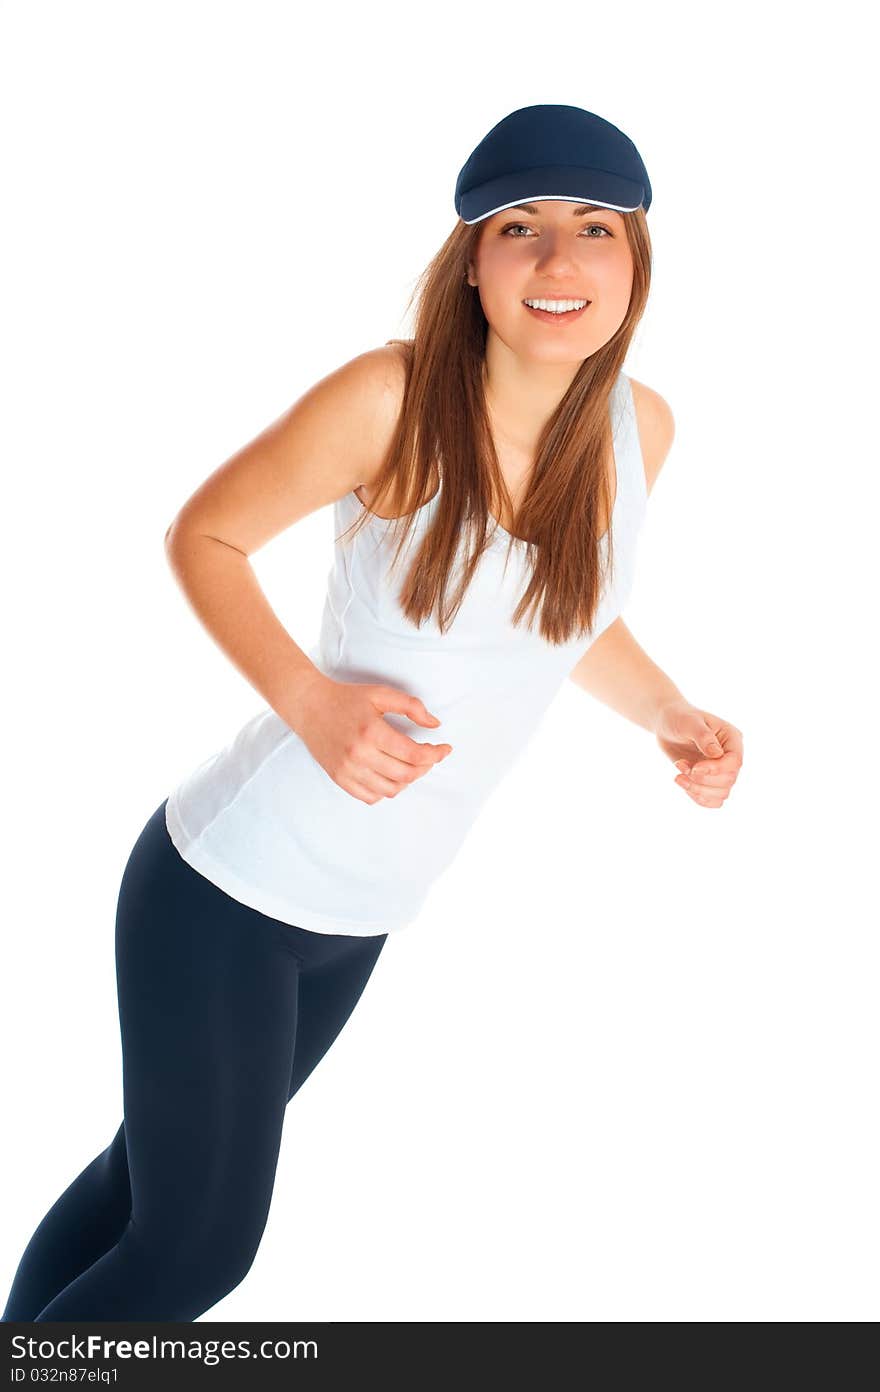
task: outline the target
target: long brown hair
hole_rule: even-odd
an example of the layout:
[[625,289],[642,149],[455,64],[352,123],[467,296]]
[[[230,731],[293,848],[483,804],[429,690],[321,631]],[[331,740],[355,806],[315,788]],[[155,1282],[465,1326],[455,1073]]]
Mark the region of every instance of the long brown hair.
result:
[[[439,630],[445,633],[459,609],[500,511],[491,505],[503,499],[510,504],[493,441],[484,395],[483,372],[487,324],[477,291],[467,283],[466,272],[484,224],[459,222],[418,279],[409,303],[418,298],[414,338],[389,340],[405,350],[406,380],[403,405],[370,508],[366,508],[348,531],[356,532],[385,501],[392,501],[389,531],[397,538],[393,566],[406,547],[416,511],[442,487],[438,503],[400,592],[401,608],[416,627],[436,610]],[[612,444],[609,399],[649,295],[652,249],[643,208],[623,215],[633,262],[633,284],[627,315],[611,339],[583,362],[540,436],[528,487],[514,524],[514,535],[527,550],[531,575],[512,617],[516,625],[528,614],[528,627],[540,606],[540,633],[549,643],[561,643],[580,633],[591,633],[604,579],[597,518],[606,516],[609,575],[613,566],[612,507],[608,478]],[[464,537],[465,555],[455,593],[447,595]]]

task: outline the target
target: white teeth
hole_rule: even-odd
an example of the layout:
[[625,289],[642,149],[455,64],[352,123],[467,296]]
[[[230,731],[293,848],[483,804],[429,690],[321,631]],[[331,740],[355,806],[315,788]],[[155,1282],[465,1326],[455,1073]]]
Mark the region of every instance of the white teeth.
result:
[[525,304],[532,307],[557,313],[561,313],[580,308],[590,302],[586,300],[570,300],[526,299]]

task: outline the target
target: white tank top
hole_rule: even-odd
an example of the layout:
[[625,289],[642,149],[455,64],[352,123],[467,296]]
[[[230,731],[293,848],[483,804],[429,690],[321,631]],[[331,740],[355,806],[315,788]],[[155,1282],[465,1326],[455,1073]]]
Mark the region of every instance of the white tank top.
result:
[[[388,522],[371,517],[356,536],[339,536],[365,507],[353,491],[334,503],[336,540],[319,640],[308,656],[324,673],[342,681],[386,683],[421,698],[442,724],[423,728],[396,712],[382,717],[414,739],[451,744],[453,753],[396,795],[369,805],[339,787],[271,706],[257,712],[224,748],[196,768],[167,798],[166,825],[181,858],[230,896],[272,918],[320,933],[368,936],[402,929],[417,916],[432,883],[450,864],[486,798],[517,759],[566,676],[594,640],[619,615],[632,585],[637,537],[648,499],[630,380],[621,372],[609,398],[618,484],[612,513],[615,572],[602,594],[591,638],[582,634],[562,646],[550,644],[537,633],[510,622],[527,576],[524,545],[499,526],[482,558],[450,629],[443,636],[433,615],[419,629],[406,618],[397,600],[411,552],[407,548],[392,576],[387,572],[393,551]],[[437,505],[439,492],[417,511],[408,547],[416,547]]]

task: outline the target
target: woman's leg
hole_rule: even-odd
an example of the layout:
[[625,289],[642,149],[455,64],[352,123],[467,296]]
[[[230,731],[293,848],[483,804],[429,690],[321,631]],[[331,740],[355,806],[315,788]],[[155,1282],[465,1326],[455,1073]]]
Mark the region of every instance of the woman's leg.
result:
[[193,1320],[238,1284],[252,1264],[268,1215],[286,1103],[334,1040],[366,984],[386,936],[362,939],[310,933],[275,921],[230,899],[182,861],[166,836],[163,803],[144,828],[125,869],[117,914],[117,953],[125,1122],[113,1143],[78,1177],[42,1222],[21,1260],[4,1320],[137,1319]]
[[[291,1099],[328,1050],[346,1023],[361,995],[387,937],[382,934],[368,937],[325,937],[321,942],[340,945],[319,955],[312,951],[304,958],[300,976],[295,1051],[288,1095]],[[281,924],[283,941],[295,944],[303,930]]]
[[120,1238],[130,1218],[131,1204],[124,1128],[121,1124],[111,1144],[90,1162],[62,1194],[40,1223],[29,1242],[20,1261],[1,1321],[31,1321],[49,1300],[113,1246]]

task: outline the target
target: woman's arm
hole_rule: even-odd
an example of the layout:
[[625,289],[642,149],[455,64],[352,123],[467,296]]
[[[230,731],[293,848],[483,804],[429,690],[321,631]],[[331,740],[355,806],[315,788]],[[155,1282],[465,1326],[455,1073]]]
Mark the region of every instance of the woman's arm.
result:
[[[594,642],[569,675],[577,685],[622,715],[649,730],[654,731],[657,711],[665,702],[685,699],[673,682],[648,656],[635,640],[621,618],[617,618]],[[671,448],[675,432],[674,417],[668,404],[660,394],[635,379],[630,378],[647,489],[649,495]]]
[[569,675],[573,682],[618,713],[649,731],[654,731],[659,711],[668,702],[686,700],[674,683],[649,657],[636,641],[621,617],[611,623],[591,645]]
[[[717,809],[725,804],[743,761],[743,739],[741,730],[709,711],[693,706],[663,671],[643,651],[620,617],[603,631],[568,675],[575,683],[608,706],[655,735],[661,749],[679,771],[675,781],[700,807]],[[631,379],[649,494],[669,450],[674,434],[674,422],[667,403],[656,393]]]
[[286,412],[216,470],[183,505],[166,533],[165,548],[170,567],[197,618],[237,670],[292,729],[299,731],[307,706],[323,685],[323,674],[286,631],[261,587],[248,557],[303,517],[365,483],[372,484],[387,450],[397,419],[402,371],[396,351],[386,347],[363,353],[313,386]]

